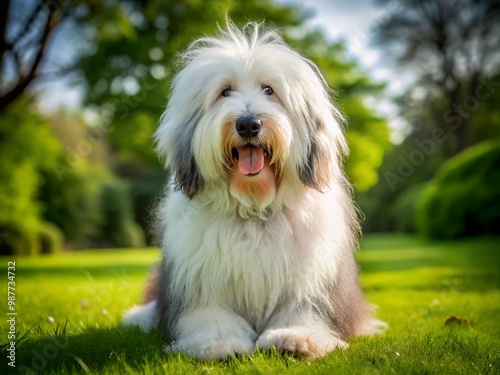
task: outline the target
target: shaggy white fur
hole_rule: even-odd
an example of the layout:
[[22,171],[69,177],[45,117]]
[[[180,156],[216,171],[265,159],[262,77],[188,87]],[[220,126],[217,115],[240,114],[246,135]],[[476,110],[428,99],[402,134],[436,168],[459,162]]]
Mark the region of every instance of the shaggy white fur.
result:
[[341,117],[331,101],[325,82],[316,66],[291,48],[273,31],[261,32],[259,24],[248,24],[241,30],[231,24],[217,37],[199,39],[182,56],[181,68],[174,81],[168,105],[155,136],[158,151],[172,172],[171,191],[159,206],[158,214],[163,260],[157,271],[159,275],[148,289],[154,291],[151,302],[126,313],[123,323],[139,325],[144,330],[152,329],[160,321],[165,334],[172,341],[167,349],[177,352],[184,352],[202,359],[219,358],[275,347],[307,359],[324,355],[335,348],[345,347],[349,338],[356,335],[376,333],[382,322],[374,321],[357,284],[357,270],[353,257],[359,229],[349,187],[342,170],[342,158],[347,152]]

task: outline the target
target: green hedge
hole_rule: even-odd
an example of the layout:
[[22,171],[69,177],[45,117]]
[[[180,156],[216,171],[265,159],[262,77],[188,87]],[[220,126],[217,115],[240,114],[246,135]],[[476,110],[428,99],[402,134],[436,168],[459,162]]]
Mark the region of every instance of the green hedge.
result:
[[123,181],[119,179],[112,179],[102,187],[101,196],[101,206],[103,222],[99,236],[99,240],[104,241],[112,246],[119,247],[141,247],[145,245],[145,236],[141,227],[134,221],[133,212],[133,204],[129,186]]
[[[43,181],[39,190],[39,199],[43,204],[43,219],[53,223],[63,231],[66,241],[73,247],[84,247],[92,245],[90,239],[96,236],[103,221],[101,209],[100,194],[102,186],[109,177],[106,170],[81,163],[75,164],[72,168],[64,169],[65,173],[58,175],[53,168],[44,169],[41,174]],[[62,166],[63,160],[59,160]]]
[[433,180],[428,185],[424,191],[416,211],[416,225],[419,232],[428,237],[435,238],[454,238],[489,233],[500,234],[500,140],[495,140],[482,143],[466,150],[447,161],[440,169]]
[[44,222],[33,225],[13,221],[9,222],[0,223],[0,255],[29,255],[48,254],[60,252],[62,248],[63,237],[62,233],[56,226],[51,223]]
[[38,233],[40,244],[40,252],[43,254],[51,254],[60,252],[62,250],[63,240],[64,237],[62,232],[57,226],[52,223],[47,222],[42,225],[39,229]]

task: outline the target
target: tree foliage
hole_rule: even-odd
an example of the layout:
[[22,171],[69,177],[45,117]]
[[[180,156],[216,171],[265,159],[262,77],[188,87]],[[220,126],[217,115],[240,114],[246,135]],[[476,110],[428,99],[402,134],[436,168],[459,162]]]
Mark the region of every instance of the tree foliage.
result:
[[0,158],[1,162],[0,179],[0,221],[21,221],[31,225],[37,222],[43,207],[36,197],[39,186],[43,183],[39,173],[43,168],[50,168],[51,163],[56,159],[62,148],[51,131],[49,123],[31,111],[30,104],[20,100],[3,113],[0,129]]
[[[400,67],[411,70],[417,77],[413,92],[418,97],[417,102],[423,103],[416,110],[427,110],[430,104],[438,113],[431,123],[435,126],[441,124],[445,126],[448,134],[453,140],[450,150],[454,154],[473,144],[467,137],[469,127],[475,127],[474,123],[460,106],[476,106],[471,98],[481,102],[481,96],[488,93],[478,94],[485,80],[500,69],[500,53],[498,49],[500,42],[500,3],[495,0],[422,0],[400,2],[397,9],[393,12],[386,22],[381,23],[375,38],[379,45],[389,51],[388,56],[393,56]],[[424,122],[422,117],[418,116],[413,124],[418,126]]]
[[43,250],[48,251],[57,250],[57,245],[61,240],[60,235],[51,230],[43,219],[42,215],[45,208],[43,204],[38,198],[38,191],[43,182],[40,171],[49,167],[61,151],[61,146],[51,132],[49,123],[32,112],[30,103],[23,101],[18,101],[3,112],[3,126],[0,126],[0,232],[2,236],[0,240],[0,254],[36,254]]

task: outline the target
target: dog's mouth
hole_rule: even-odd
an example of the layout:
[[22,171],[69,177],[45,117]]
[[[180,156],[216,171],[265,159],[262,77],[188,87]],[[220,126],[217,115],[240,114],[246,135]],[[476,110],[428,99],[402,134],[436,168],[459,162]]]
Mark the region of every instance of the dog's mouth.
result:
[[232,155],[233,159],[237,164],[238,168],[241,173],[248,176],[252,176],[257,175],[261,172],[264,167],[265,163],[271,159],[271,154],[269,150],[264,147],[250,144],[244,144],[246,145],[232,148]]

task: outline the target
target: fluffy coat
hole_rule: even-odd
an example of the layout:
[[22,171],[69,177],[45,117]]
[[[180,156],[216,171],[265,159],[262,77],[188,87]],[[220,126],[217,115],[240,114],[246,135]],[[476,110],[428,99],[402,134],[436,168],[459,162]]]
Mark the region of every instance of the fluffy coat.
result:
[[[168,105],[155,136],[157,150],[173,173],[169,193],[159,206],[158,213],[163,258],[149,284],[145,305],[128,310],[123,323],[149,330],[160,324],[170,344],[167,350],[186,353],[202,359],[219,358],[274,348],[308,359],[322,356],[336,348],[346,347],[348,339],[356,335],[377,333],[384,324],[373,319],[357,283],[357,269],[354,258],[359,228],[349,186],[342,170],[342,159],[347,152],[341,117],[332,102],[324,79],[315,65],[285,44],[275,31],[261,32],[259,24],[248,24],[241,30],[230,24],[219,36],[203,38],[193,43],[183,55],[179,72],[174,80]],[[252,136],[236,125],[241,119],[252,122]]]

